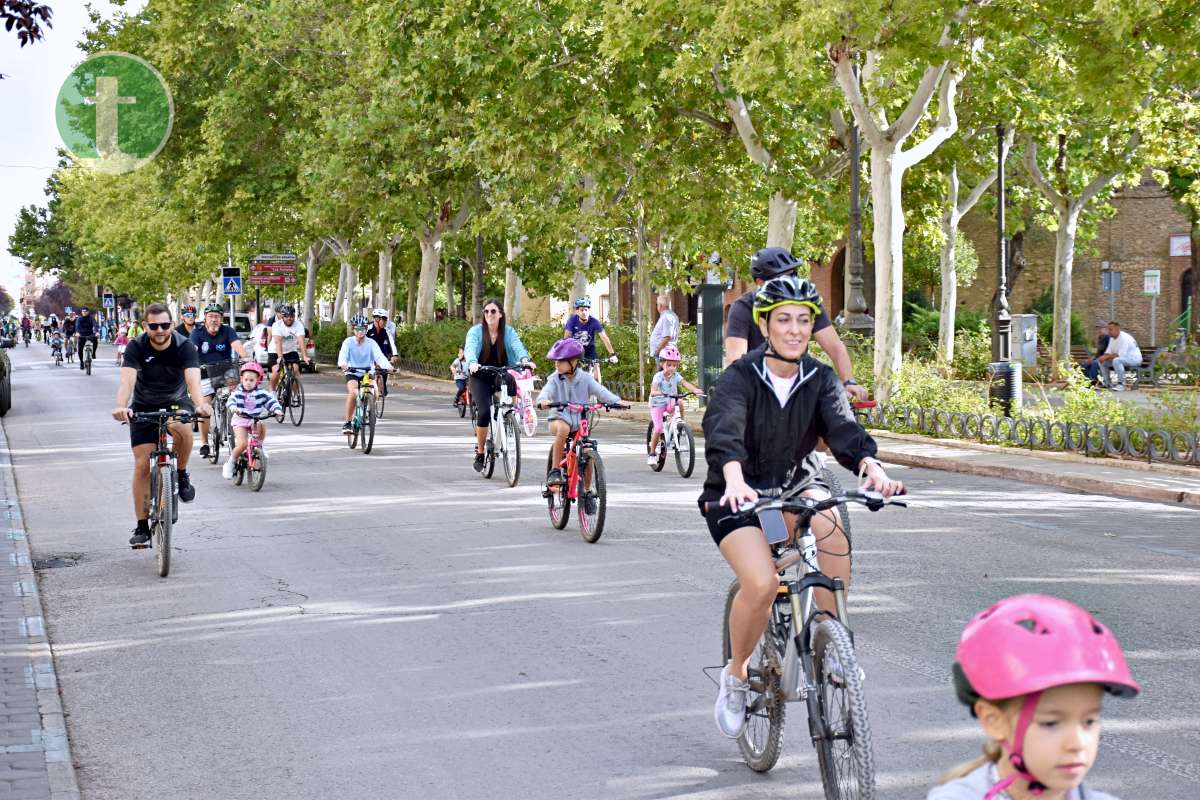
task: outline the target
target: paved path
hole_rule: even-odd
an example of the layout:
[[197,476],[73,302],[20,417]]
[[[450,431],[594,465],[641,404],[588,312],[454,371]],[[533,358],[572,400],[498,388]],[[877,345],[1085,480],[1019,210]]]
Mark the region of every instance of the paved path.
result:
[[[640,454],[641,425],[608,421],[600,428],[610,482],[610,527],[596,546],[551,528],[531,474],[514,490],[472,473],[466,423],[450,413],[448,397],[412,392],[389,407],[371,456],[349,451],[338,434],[341,387],[333,377],[306,378],[311,406],[303,427],[272,426],[270,475],[261,495],[224,483],[211,465],[194,466],[197,502],[182,507],[171,578],[155,578],[151,553],[129,551],[128,435],[109,418],[117,370],[102,364],[90,379],[68,370],[31,369],[36,349],[15,351],[14,409],[5,420],[34,556],[61,565],[39,573],[77,769],[85,800],[159,798],[680,798],[715,800],[822,797],[799,706],[794,708],[783,759],[766,777],[748,771],[711,723],[713,687],[700,668],[718,663],[721,604],[730,576],[694,510],[700,479],[648,471]],[[896,467],[914,489],[914,508],[854,516],[856,569],[851,611],[866,671],[882,798],[919,799],[942,770],[977,753],[980,732],[948,690],[948,672],[956,636],[969,615],[1003,594],[1043,589],[1080,601],[1116,629],[1147,692],[1135,702],[1112,702],[1093,786],[1127,797],[1200,797],[1200,635],[1200,513],[1193,509],[1091,495],[1007,481]],[[529,466],[543,462],[545,433],[528,442]]]

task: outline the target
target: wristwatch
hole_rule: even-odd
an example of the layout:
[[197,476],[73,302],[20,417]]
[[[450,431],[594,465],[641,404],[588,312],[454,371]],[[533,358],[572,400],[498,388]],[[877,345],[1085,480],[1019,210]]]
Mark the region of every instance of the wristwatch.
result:
[[855,379],[852,377],[843,381],[843,386],[859,385]]

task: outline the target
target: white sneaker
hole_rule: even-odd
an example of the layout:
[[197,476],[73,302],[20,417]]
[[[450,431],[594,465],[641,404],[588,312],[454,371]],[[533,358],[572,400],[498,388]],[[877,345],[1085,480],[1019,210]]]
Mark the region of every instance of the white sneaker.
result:
[[233,479],[235,470],[235,462],[231,459],[225,462],[222,467],[222,476],[227,480]]
[[738,738],[743,731],[746,721],[746,709],[750,685],[730,675],[730,665],[726,664],[722,671],[719,680],[719,693],[714,710],[715,721],[721,733],[730,738]]
[[1126,389],[1123,384],[1118,384],[1113,387],[1113,392],[1124,392]]
[[653,466],[657,466],[658,461],[658,457],[655,455],[648,455],[646,460],[647,465]]

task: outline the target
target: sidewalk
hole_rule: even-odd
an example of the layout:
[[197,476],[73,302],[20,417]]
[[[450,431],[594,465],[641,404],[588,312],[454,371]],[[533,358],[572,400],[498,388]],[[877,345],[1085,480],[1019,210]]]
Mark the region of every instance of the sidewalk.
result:
[[[1108,458],[1091,458],[1077,454],[1022,450],[954,440],[943,440],[872,430],[871,434],[878,442],[880,460],[900,465],[1039,484],[1089,493],[1200,507],[1200,468],[1131,462]],[[406,388],[453,394],[453,382],[401,371],[396,383]],[[611,417],[644,423],[649,414],[636,407],[628,411],[612,411]],[[690,415],[689,422],[695,431],[700,432],[700,415]]]
[[0,698],[0,800],[77,800],[79,796],[50,647],[46,635],[41,603],[17,494],[15,480],[7,439],[0,425],[0,551],[0,680],[3,694]]

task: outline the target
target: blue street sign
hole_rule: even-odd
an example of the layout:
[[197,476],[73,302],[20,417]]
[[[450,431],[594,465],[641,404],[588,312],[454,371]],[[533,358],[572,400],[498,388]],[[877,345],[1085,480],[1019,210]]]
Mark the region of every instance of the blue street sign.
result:
[[104,308],[112,309],[115,308],[115,297],[110,294],[105,294],[102,299],[102,304]]
[[242,295],[242,278],[231,276],[223,279],[223,294],[227,296],[238,295]]

